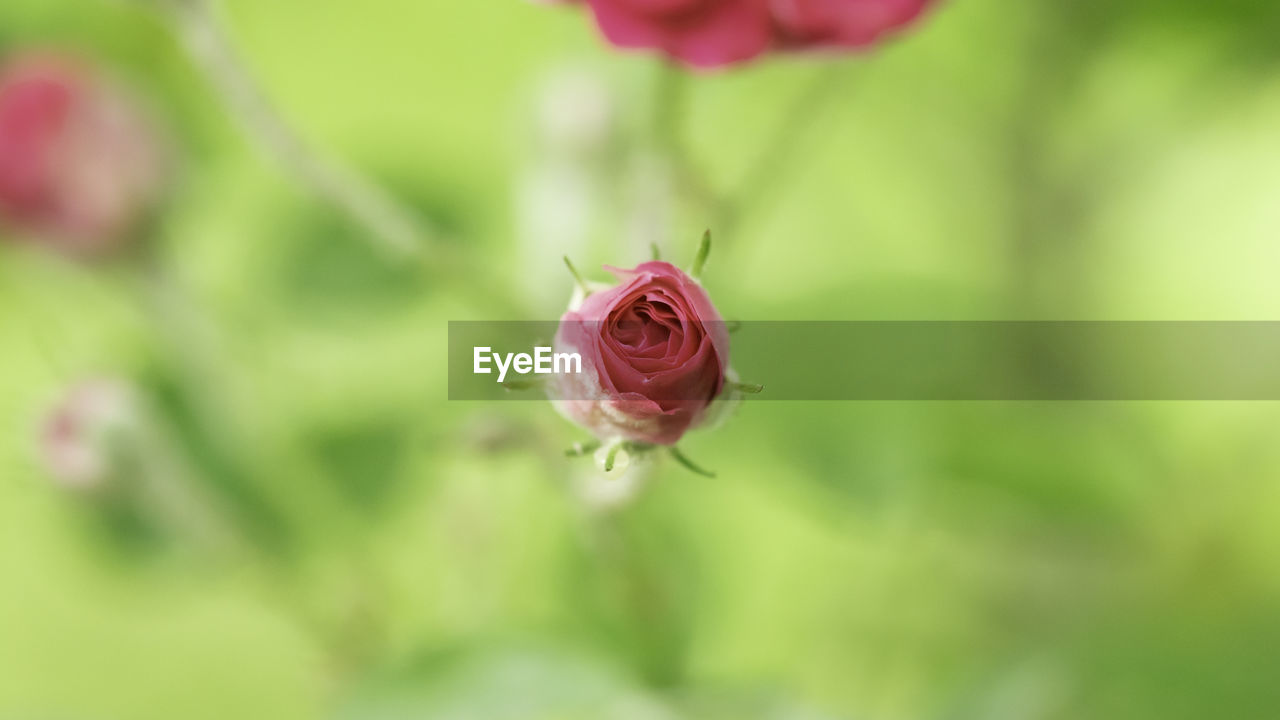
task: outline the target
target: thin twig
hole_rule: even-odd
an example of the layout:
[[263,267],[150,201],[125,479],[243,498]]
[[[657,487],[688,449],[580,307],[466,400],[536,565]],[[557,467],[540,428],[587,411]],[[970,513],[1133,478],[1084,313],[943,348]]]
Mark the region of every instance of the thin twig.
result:
[[175,28],[193,60],[220,96],[226,108],[260,147],[323,199],[337,206],[366,229],[383,250],[402,257],[421,254],[441,234],[414,213],[398,204],[378,187],[360,175],[316,152],[280,117],[238,57],[209,0],[164,0],[163,5],[173,20]]

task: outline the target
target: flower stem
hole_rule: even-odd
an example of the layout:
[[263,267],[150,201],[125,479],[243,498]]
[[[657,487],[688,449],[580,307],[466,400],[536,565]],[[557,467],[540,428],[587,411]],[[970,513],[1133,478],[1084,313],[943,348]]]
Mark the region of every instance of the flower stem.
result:
[[247,543],[268,556],[279,557],[288,551],[289,540],[279,508],[261,491],[256,469],[239,449],[243,440],[231,421],[237,414],[228,399],[231,384],[223,365],[219,364],[220,345],[216,329],[208,316],[194,304],[167,261],[152,251],[139,257],[131,269],[141,311],[148,317],[154,330],[160,381],[158,392],[166,397],[167,422],[174,428],[182,427],[182,439],[189,457],[200,457],[198,472],[202,474],[219,496],[219,504],[233,514],[230,519]]
[[704,208],[710,215],[720,211],[722,203],[717,193],[694,163],[686,138],[688,116],[689,73],[671,61],[663,61],[658,69],[653,108],[654,114],[653,127],[654,137],[659,148],[670,161],[678,190]]
[[177,33],[192,59],[221,99],[226,109],[261,148],[320,197],[338,207],[369,232],[370,239],[394,257],[417,257],[439,239],[440,233],[415,214],[397,203],[378,187],[362,176],[319,154],[282,120],[235,52],[225,30],[216,17],[210,0],[165,0],[162,4],[171,18]]
[[739,186],[723,204],[720,225],[725,233],[731,234],[748,209],[758,206],[781,178],[787,162],[793,155],[796,147],[820,116],[828,100],[832,98],[846,67],[840,63],[833,63],[819,70],[808,86],[795,100],[773,133],[770,140],[762,145],[764,149],[748,167]]

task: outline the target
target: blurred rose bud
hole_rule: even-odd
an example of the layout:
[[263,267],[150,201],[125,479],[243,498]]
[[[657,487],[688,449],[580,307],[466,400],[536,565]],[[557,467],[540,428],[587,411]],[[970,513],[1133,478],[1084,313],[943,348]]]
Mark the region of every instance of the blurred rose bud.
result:
[[54,482],[68,489],[90,491],[106,487],[119,469],[119,439],[138,424],[137,402],[127,385],[113,380],[93,380],[74,386],[56,406],[45,421],[40,440],[42,461]]
[[579,353],[583,372],[557,374],[552,397],[561,413],[603,439],[620,438],[634,442],[673,445],[689,430],[704,422],[707,409],[724,388],[729,358],[729,338],[726,326],[700,284],[671,264],[652,260],[630,270],[610,268],[622,284],[590,294],[562,317],[555,340],[556,352]]
[[62,252],[79,257],[102,255],[123,244],[156,204],[165,178],[163,153],[152,126],[131,97],[75,60],[44,53],[28,53],[11,57],[0,66],[0,222],[12,230],[35,237]]
[[618,48],[655,50],[694,67],[713,68],[748,61],[770,50],[818,47],[851,48],[870,46],[888,32],[912,21],[931,0],[587,0],[603,36]]
[[586,0],[604,37],[612,44],[621,48],[658,50],[670,57],[696,67],[710,68],[733,64],[754,58],[769,49],[774,39],[768,0]]
[[771,5],[779,42],[782,47],[795,48],[857,48],[869,46],[880,40],[885,34],[914,21],[933,0],[775,0]]

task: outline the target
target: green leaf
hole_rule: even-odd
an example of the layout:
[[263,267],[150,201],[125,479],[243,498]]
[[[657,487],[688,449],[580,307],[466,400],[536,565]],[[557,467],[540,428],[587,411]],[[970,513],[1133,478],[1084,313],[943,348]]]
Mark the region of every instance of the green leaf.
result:
[[700,279],[703,269],[708,258],[711,247],[711,232],[708,228],[704,233],[701,240],[698,251],[691,269],[690,275],[696,279]]

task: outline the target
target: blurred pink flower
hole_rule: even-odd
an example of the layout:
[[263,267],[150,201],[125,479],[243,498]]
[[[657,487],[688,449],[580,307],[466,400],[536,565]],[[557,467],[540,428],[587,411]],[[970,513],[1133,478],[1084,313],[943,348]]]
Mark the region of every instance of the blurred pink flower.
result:
[[724,390],[729,359],[729,337],[723,320],[699,283],[669,263],[651,260],[630,270],[610,268],[621,284],[589,294],[562,316],[556,338],[557,352],[576,352],[582,357],[582,372],[559,375],[552,396],[561,412],[602,439],[621,438],[635,442],[672,445],[706,418],[708,407]]
[[932,0],[583,0],[592,10],[601,32],[610,43],[621,48],[655,50],[695,68],[713,68],[742,63],[771,50],[791,50],[817,47],[832,48],[859,48],[873,45],[886,34],[912,22]]
[[770,0],[779,45],[788,48],[855,48],[868,46],[880,40],[886,33],[906,25],[915,20],[933,0]]
[[21,233],[29,233],[59,250],[75,256],[101,255],[123,243],[157,201],[165,176],[163,155],[152,126],[129,96],[76,61],[48,53],[25,53],[12,57],[0,67],[0,221]]
[[768,49],[772,43],[772,30],[767,0],[585,0],[592,10],[601,31],[609,42],[621,48],[655,49],[695,67],[710,68],[733,64],[754,58]]
[[118,381],[104,379],[87,381],[72,387],[50,413],[44,424],[40,440],[41,459],[51,477],[58,485],[75,490],[92,490],[103,487],[110,481],[116,465],[112,447],[113,436],[137,422],[136,402],[128,386]]

